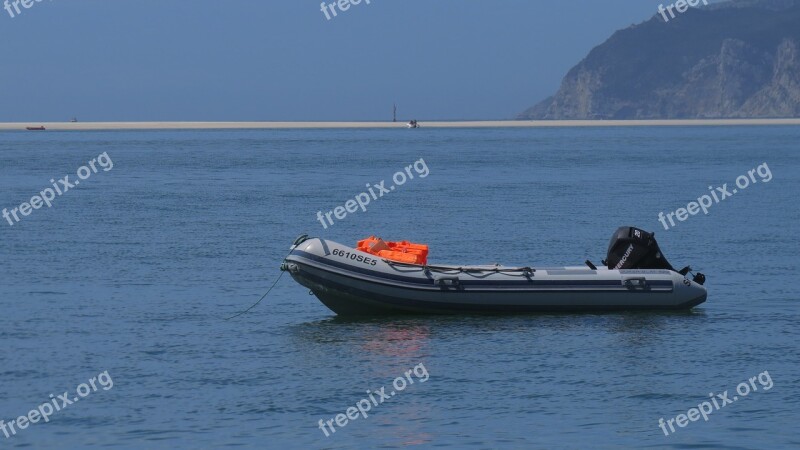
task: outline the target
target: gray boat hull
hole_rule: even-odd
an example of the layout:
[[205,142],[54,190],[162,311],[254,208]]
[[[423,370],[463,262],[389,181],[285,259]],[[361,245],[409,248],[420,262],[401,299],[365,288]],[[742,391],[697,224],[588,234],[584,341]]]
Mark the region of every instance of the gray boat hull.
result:
[[586,267],[516,268],[500,266],[419,266],[394,263],[334,242],[313,237],[293,247],[283,266],[298,283],[309,289],[326,306],[338,315],[379,315],[403,313],[414,314],[514,313],[567,311],[572,312],[642,310],[682,310],[689,309],[705,301],[707,293],[704,287],[675,272],[667,270],[592,270]]

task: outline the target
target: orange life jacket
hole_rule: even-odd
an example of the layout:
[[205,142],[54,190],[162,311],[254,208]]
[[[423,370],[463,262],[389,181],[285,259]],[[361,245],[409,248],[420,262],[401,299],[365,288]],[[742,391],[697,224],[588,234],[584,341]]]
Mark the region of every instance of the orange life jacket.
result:
[[385,241],[375,236],[371,236],[358,242],[357,250],[378,256],[382,258],[403,263],[423,265],[427,264],[427,258],[429,250],[428,245],[413,243],[406,241]]

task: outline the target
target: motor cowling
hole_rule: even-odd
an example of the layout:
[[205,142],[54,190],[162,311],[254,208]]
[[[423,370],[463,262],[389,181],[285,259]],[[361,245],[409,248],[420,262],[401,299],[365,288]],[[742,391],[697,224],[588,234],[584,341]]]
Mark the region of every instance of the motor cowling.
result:
[[675,270],[662,253],[654,237],[654,233],[650,233],[635,227],[624,226],[617,229],[610,241],[607,253],[607,258],[602,262],[611,270],[625,269],[662,269]]

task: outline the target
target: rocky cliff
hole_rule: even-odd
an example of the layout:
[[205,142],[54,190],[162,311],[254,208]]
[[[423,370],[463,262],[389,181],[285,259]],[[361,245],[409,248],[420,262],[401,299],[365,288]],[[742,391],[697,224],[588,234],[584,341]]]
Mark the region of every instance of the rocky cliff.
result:
[[519,115],[521,119],[649,119],[696,118],[773,118],[800,117],[800,0],[740,0],[689,10],[666,22],[659,14],[645,22],[616,32],[604,43],[592,50],[586,58],[568,72],[556,94]]

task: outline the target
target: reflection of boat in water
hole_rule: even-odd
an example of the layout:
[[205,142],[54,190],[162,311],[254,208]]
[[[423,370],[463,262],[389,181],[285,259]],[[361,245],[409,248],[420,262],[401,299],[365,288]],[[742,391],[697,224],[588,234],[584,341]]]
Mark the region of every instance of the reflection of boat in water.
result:
[[397,357],[400,356],[418,356],[428,342],[430,335],[428,328],[423,326],[417,326],[399,323],[388,323],[374,330],[363,337],[361,347],[365,352],[383,356]]
[[40,126],[36,127],[28,126],[30,127],[26,127],[26,130],[31,131],[42,131],[46,130],[44,126]]
[[613,236],[608,252],[607,267],[598,268],[587,261],[588,266],[535,268],[529,267],[428,265],[427,261],[403,262],[393,257],[395,250],[377,255],[319,238],[299,237],[282,266],[300,284],[308,288],[331,310],[341,315],[368,315],[394,313],[450,314],[457,313],[516,313],[546,311],[682,310],[691,308],[705,301],[707,293],[702,284],[706,278],[699,273],[692,279],[687,278],[688,267],[678,272],[666,261],[651,234],[632,227],[622,227]]

